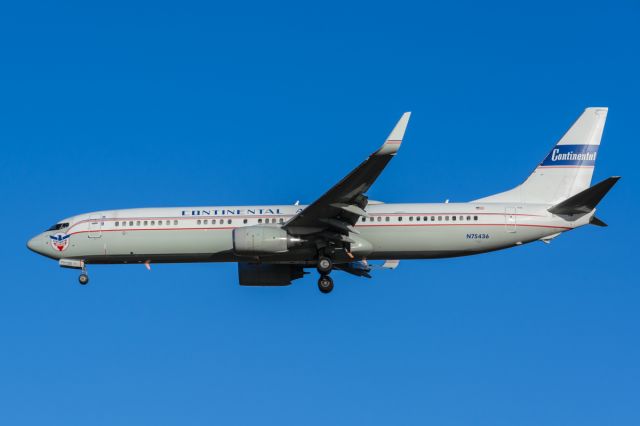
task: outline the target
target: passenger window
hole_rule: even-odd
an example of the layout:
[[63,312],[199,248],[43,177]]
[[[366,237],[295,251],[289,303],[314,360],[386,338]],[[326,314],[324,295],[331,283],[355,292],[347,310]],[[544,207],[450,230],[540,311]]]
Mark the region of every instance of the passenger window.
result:
[[155,221],[152,221],[150,222],[151,226],[155,226]]
[[456,216],[452,216],[452,221],[455,221],[456,220]]
[[284,219],[282,218],[280,218],[279,221],[282,225],[284,223]]
[[399,222],[401,222],[403,218],[401,217],[403,216],[399,216],[398,219]]
[[385,216],[385,221],[388,222],[390,221],[390,217],[388,215],[386,218]]
[[478,220],[478,216],[474,216],[474,221],[477,221]]
[[244,219],[243,222],[245,224],[247,224],[247,219]]
[[472,217],[468,216],[466,218],[467,221],[471,220],[471,218]]
[[442,221],[442,216],[438,216],[438,221]]
[[119,226],[119,222],[116,221],[115,224],[116,228],[117,227]]
[[413,221],[413,216],[410,216],[409,219],[409,221]]
[[136,226],[140,226],[141,222],[142,221],[136,221]]
[[174,225],[178,225],[178,220],[174,220]]
[[260,217],[258,220],[259,225],[260,224],[262,223],[262,219]]
[[381,222],[382,221],[382,217],[378,216],[377,219],[378,222]]
[[197,221],[197,225],[201,225],[201,221],[199,218]]
[[230,224],[232,223],[232,220],[230,219],[228,219],[227,223]]
[[147,226],[148,225],[148,221],[145,220],[144,222],[144,226]]
[[435,216],[431,216],[431,221],[435,221]]
[[420,216],[417,216],[416,219],[416,221],[420,221],[421,220]]
[[206,219],[203,221],[204,225],[207,225],[208,224],[208,220]]
[[365,222],[366,221],[366,217],[362,217],[362,221]]
[[445,216],[445,221],[449,221],[449,216]]

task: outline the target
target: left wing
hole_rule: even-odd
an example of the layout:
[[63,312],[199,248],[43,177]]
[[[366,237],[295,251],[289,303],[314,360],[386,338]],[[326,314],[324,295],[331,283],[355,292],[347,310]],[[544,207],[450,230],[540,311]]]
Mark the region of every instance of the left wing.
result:
[[347,236],[350,232],[358,233],[353,227],[361,216],[366,216],[365,208],[368,201],[365,193],[372,185],[388,163],[399,150],[411,113],[406,111],[402,116],[382,146],[349,174],[318,199],[286,223],[283,227],[293,235],[306,235],[327,232],[346,242],[350,242]]

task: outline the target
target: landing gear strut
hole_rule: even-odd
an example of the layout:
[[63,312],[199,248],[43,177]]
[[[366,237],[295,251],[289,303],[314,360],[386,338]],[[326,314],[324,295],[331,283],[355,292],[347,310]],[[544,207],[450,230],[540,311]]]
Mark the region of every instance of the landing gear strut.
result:
[[88,284],[89,280],[89,276],[88,275],[83,261],[82,267],[82,271],[78,279],[80,284],[83,285],[84,285]]
[[318,287],[321,292],[325,294],[329,293],[333,290],[334,284],[332,278],[327,275],[321,275],[321,276],[318,281]]

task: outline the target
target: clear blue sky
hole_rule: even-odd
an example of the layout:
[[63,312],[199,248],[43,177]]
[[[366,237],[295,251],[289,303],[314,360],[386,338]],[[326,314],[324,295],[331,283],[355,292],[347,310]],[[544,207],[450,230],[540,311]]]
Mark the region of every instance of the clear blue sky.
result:
[[[5,3],[0,18],[0,169],[5,237],[0,249],[4,277],[0,290],[0,423],[8,425],[329,425],[640,425],[640,284],[637,273],[639,191],[640,7],[637,2],[533,2],[525,6],[488,2],[456,2],[428,5],[423,2],[216,3],[127,1],[119,2]],[[286,288],[239,288],[233,264],[157,265],[150,273],[142,266],[93,266],[90,286],[79,287],[76,274],[26,250],[26,240],[63,217],[94,210],[131,207],[311,202],[379,145],[404,110],[414,111],[403,148],[370,192],[371,198],[391,202],[467,201],[519,184],[586,106],[611,107],[594,179],[623,175],[598,212],[610,228],[582,228],[552,242],[463,259],[402,262],[399,268],[367,280],[336,273],[337,287],[329,297],[319,294],[314,276]]]

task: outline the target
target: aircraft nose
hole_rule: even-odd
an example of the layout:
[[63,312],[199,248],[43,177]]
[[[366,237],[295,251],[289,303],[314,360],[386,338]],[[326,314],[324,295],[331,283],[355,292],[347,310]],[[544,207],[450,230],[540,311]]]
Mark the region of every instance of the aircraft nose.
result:
[[42,244],[42,239],[40,235],[30,239],[27,243],[27,247],[32,251],[37,253],[41,253],[43,242]]

